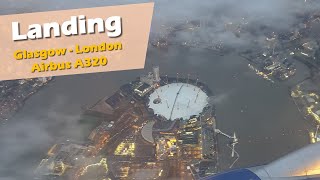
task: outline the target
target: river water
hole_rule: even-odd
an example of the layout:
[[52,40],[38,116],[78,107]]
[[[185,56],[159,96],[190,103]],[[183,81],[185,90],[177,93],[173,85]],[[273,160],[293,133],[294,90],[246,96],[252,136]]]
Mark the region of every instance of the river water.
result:
[[206,50],[185,48],[174,46],[165,51],[149,47],[145,69],[117,72],[101,73],[56,77],[54,81],[27,100],[26,104],[8,124],[0,128],[1,141],[0,153],[0,174],[6,175],[15,174],[23,178],[38,163],[45,154],[48,148],[58,140],[67,138],[74,139],[81,139],[85,138],[95,122],[92,118],[93,123],[79,123],[79,119],[89,119],[80,116],[82,106],[95,103],[101,98],[112,94],[123,84],[129,82],[142,73],[147,73],[153,65],[160,65],[160,73],[175,76],[177,72],[183,77],[190,73],[192,78],[198,76],[202,82],[207,83],[215,95],[215,99],[217,118],[217,125],[219,129],[229,134],[236,132],[240,142],[237,148],[240,158],[235,167],[243,167],[257,165],[266,163],[291,151],[301,147],[308,143],[307,129],[308,125],[301,115],[290,97],[287,85],[279,83],[272,83],[258,76],[248,68],[248,61],[236,55],[220,56]]

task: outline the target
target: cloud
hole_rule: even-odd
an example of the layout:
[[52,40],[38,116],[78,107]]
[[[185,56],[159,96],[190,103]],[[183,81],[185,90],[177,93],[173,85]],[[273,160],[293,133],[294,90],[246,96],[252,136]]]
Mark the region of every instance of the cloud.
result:
[[65,99],[61,97],[52,103],[51,107],[45,111],[40,111],[37,115],[21,118],[13,119],[5,125],[0,127],[0,180],[11,179],[31,179],[33,176],[33,172],[40,160],[41,156],[44,157],[46,152],[50,146],[54,144],[59,140],[65,140],[68,138],[77,140],[84,137],[84,127],[79,123],[80,115],[72,115],[63,113],[60,108],[65,106],[63,105],[67,103]]
[[216,94],[212,97],[210,99],[210,104],[212,104],[216,106],[217,105],[219,105],[227,101],[228,101],[228,100],[233,92],[234,91],[230,91],[228,92],[220,93]]
[[[32,170],[27,167],[31,168],[34,162],[31,163],[29,157],[33,155],[41,149],[43,150],[43,146],[53,142],[53,138],[51,136],[42,125],[33,121],[25,121],[23,122],[9,123],[9,125],[3,126],[0,132],[0,153],[0,179],[7,178],[16,178],[20,176],[24,177],[31,175]],[[29,166],[25,165],[29,163]]]

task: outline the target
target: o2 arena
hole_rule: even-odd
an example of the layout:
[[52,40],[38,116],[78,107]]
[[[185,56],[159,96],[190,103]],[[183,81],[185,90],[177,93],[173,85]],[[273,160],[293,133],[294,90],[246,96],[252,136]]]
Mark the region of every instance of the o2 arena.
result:
[[160,77],[159,71],[159,67],[153,67],[153,71],[146,75],[140,77],[140,84],[135,88],[135,92],[146,100],[147,104],[146,105],[154,114],[167,120],[171,120],[171,121],[179,119],[186,120],[193,116],[199,116],[203,112],[204,108],[208,106],[211,93],[205,84],[201,83],[198,78],[195,80],[190,78],[190,75],[184,78],[179,77],[178,72],[176,77],[170,77],[166,76]]
[[156,115],[160,115],[169,120],[180,119],[187,119],[194,115],[199,115],[208,104],[208,95],[198,87],[194,85],[185,83],[172,83],[160,87],[153,92],[149,97],[149,102],[148,107],[152,109]]

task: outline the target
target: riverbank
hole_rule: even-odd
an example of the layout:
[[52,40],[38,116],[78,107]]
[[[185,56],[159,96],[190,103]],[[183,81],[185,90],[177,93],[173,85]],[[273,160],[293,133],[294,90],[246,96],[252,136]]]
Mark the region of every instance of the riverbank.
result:
[[3,81],[1,82],[1,86],[2,90],[0,98],[0,108],[1,106],[0,115],[0,123],[1,121],[3,125],[4,124],[14,116],[24,105],[27,100],[33,95],[49,84],[55,78],[50,77],[46,78],[28,79],[17,80],[7,81]]

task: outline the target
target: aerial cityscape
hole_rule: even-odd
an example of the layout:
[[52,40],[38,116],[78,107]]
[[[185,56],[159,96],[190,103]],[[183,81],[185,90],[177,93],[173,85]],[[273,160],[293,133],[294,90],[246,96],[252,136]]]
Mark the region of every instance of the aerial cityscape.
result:
[[[59,176],[71,179],[82,179],[90,174],[99,179],[107,178],[112,179],[166,179],[167,177],[187,179],[197,178],[217,172],[218,151],[217,132],[224,134],[216,129],[215,122],[214,105],[210,103],[211,92],[204,84],[189,77],[186,79],[177,77],[160,76],[160,68],[156,65],[151,72],[128,84],[123,85],[114,95],[102,99],[92,106],[86,108],[86,113],[103,117],[106,119],[91,132],[88,138],[89,142],[79,144],[69,141],[53,145],[49,150],[46,158],[42,160],[36,170],[36,175],[40,178]],[[90,167],[102,168],[100,175],[89,171]],[[234,141],[235,137],[229,137]],[[90,170],[99,172],[101,170]]]
[[[240,6],[237,0],[197,2],[186,0],[184,10],[175,10],[181,5],[181,1],[165,2],[155,0],[155,12],[150,36],[145,68],[140,70],[5,81],[0,82],[1,93],[0,124],[0,179],[8,180],[15,179],[59,179],[63,180],[146,179],[200,179],[234,169],[267,164],[295,150],[320,141],[320,39],[320,2],[313,0],[286,0],[282,2],[271,0],[267,2],[244,0]],[[66,1],[66,5],[57,3],[52,9],[110,5],[128,2],[96,2],[92,4],[82,0],[75,6],[71,1]],[[19,5],[22,11],[49,10],[33,0],[29,4]],[[0,10],[5,14],[16,13],[13,4],[0,3]],[[53,4],[48,0],[44,3]],[[34,9],[27,8],[35,5]],[[135,3],[142,1],[129,1]]]

